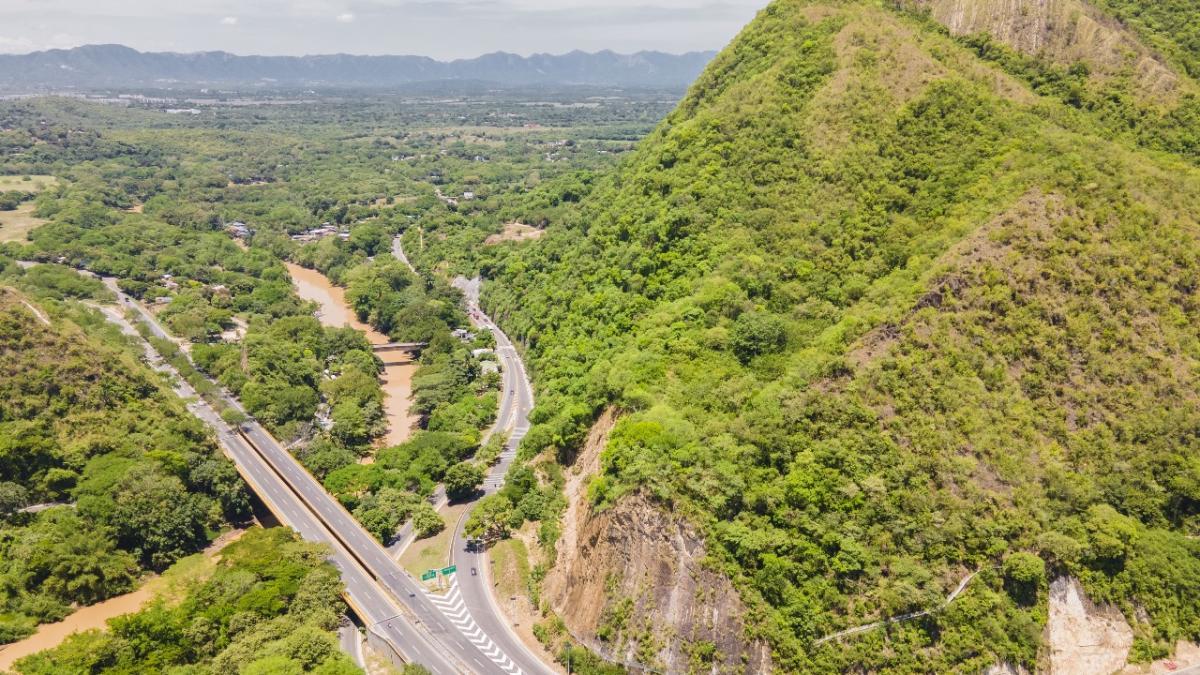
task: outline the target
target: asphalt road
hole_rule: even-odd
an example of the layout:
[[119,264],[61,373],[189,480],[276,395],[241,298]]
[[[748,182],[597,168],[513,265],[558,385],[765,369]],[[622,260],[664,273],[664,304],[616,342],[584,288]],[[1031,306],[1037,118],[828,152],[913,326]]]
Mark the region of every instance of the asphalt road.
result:
[[[464,292],[470,318],[474,326],[491,330],[496,340],[496,353],[501,362],[502,381],[501,398],[497,419],[490,433],[509,433],[498,462],[488,471],[483,488],[484,494],[493,494],[501,488],[505,477],[515,458],[519,445],[529,428],[528,416],[534,405],[532,389],[519,354],[507,336],[480,308],[478,302],[480,279],[468,280],[459,278],[455,285]],[[476,623],[511,657],[521,655],[524,662],[536,665],[538,669],[527,668],[524,672],[553,673],[541,660],[527,649],[497,606],[492,592],[490,570],[486,568],[487,557],[482,553],[468,549],[465,528],[465,515],[455,526],[450,557],[451,563],[458,567],[458,589],[464,605]]]
[[[212,406],[203,400],[187,382],[148,345],[144,344],[147,359],[157,371],[170,373],[175,379],[175,393],[186,400],[194,399],[188,406],[189,410],[216,432],[219,441],[248,484],[282,523],[296,531],[306,540],[328,544],[332,553],[330,560],[339,570],[346,589],[347,600],[362,620],[391,642],[406,658],[422,663],[436,673],[458,673],[470,670],[462,667],[444,654],[443,650],[423,637],[388,592],[384,590],[342,543],[316,516],[245,438],[227,425]],[[147,318],[152,331],[159,336],[166,335],[149,314],[118,291],[118,301],[124,306],[133,308]],[[128,334],[136,336],[137,332],[115,309],[99,307],[109,321],[118,325]]]
[[[470,576],[469,568],[478,566],[457,523],[451,558],[473,556],[464,561],[459,581],[472,623],[469,631],[431,600],[420,583],[407,574],[299,462],[254,420],[242,425],[239,441],[262,461],[250,463],[243,452],[231,452],[256,492],[276,499],[279,479],[293,494],[282,499],[296,509],[294,530],[317,541],[336,540],[334,563],[342,570],[348,593],[356,610],[364,613],[363,621],[388,637],[404,655],[438,673],[476,672],[480,673],[541,674],[554,672],[527,650],[496,607],[484,575]],[[468,301],[475,324],[493,328],[504,373],[504,388],[495,430],[511,430],[510,439],[484,485],[487,491],[498,489],[528,426],[527,416],[534,399],[520,359],[510,340],[477,309],[479,279],[469,282]],[[153,315],[118,289],[115,279],[105,277],[104,282],[117,295],[119,303],[138,312],[156,336],[172,340]],[[386,610],[387,599],[378,593],[379,587],[405,608],[404,613]],[[207,412],[200,417],[211,424],[225,425],[216,412],[201,401]],[[243,411],[238,401],[225,394],[227,404]],[[315,516],[316,522],[305,522],[305,516]]]
[[[423,593],[394,563],[387,570],[372,569],[366,561],[380,562],[373,552],[382,550],[294,459],[255,422],[246,423],[242,432],[236,434],[202,398],[147,345],[147,356],[158,369],[172,371],[177,381],[176,393],[185,398],[196,398],[188,408],[217,432],[218,438],[250,486],[284,524],[297,531],[305,539],[329,544],[333,552],[330,560],[341,572],[348,601],[364,623],[389,640],[405,658],[424,665],[434,673],[495,672],[469,641],[453,650],[448,649],[444,640],[433,639],[439,631],[438,620],[446,618],[427,601],[428,612],[403,610],[399,594],[405,592],[393,577],[399,577],[413,586],[411,600],[425,600]],[[117,289],[115,280],[106,278],[105,283],[116,293],[119,303],[138,312],[156,336],[171,339],[152,314]],[[118,312],[107,310],[108,319],[125,322]],[[240,403],[225,395],[227,403],[241,410]],[[323,516],[335,516],[337,524],[332,526]],[[422,613],[431,622],[422,626]]]

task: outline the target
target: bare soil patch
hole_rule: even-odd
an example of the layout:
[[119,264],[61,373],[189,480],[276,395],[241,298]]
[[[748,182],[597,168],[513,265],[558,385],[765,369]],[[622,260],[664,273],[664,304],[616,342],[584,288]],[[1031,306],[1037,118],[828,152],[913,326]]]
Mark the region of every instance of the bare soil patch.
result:
[[518,222],[510,222],[505,225],[501,233],[488,236],[484,241],[484,245],[496,245],[503,242],[510,241],[518,241],[537,240],[545,234],[545,230],[539,229],[529,225]]

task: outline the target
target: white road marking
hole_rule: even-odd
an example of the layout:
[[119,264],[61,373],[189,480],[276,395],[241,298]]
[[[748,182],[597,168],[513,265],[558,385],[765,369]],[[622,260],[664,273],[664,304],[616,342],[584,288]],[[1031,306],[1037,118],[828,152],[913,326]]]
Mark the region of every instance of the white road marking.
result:
[[520,669],[486,634],[473,619],[463,600],[456,579],[452,579],[450,588],[445,594],[436,594],[426,590],[426,594],[434,606],[454,624],[463,636],[475,646],[480,652],[503,670],[511,675],[523,675]]

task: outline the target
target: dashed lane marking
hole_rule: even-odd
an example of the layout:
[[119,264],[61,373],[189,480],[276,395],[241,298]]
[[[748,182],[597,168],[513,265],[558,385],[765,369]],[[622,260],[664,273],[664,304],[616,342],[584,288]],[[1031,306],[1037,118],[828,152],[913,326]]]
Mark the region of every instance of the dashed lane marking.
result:
[[443,594],[436,594],[427,590],[426,595],[442,614],[446,616],[461,634],[479,649],[481,653],[506,673],[510,675],[523,675],[520,669],[486,634],[474,621],[462,598],[456,578],[452,578],[449,590]]

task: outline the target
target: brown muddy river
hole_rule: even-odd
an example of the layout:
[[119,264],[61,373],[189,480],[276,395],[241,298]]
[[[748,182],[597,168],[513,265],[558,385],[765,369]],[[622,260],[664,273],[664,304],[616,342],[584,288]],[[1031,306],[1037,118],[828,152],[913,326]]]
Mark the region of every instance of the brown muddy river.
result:
[[[335,327],[350,326],[364,332],[371,343],[376,345],[391,342],[387,336],[358,320],[345,298],[344,289],[335,285],[319,272],[290,263],[285,263],[293,280],[298,295],[303,299],[313,301],[319,305],[318,318],[323,325]],[[388,425],[388,430],[383,440],[384,445],[389,446],[398,444],[408,439],[418,421],[417,417],[411,414],[412,378],[417,366],[411,359],[411,355],[400,352],[386,352],[381,355],[385,363],[382,379],[382,387],[385,395],[384,410]]]
[[[0,673],[7,672],[18,659],[59,645],[72,634],[93,629],[106,630],[108,619],[137,611],[156,596],[158,589],[155,584],[156,576],[152,576],[132,592],[77,610],[60,622],[40,625],[34,634],[22,640],[0,647]],[[223,547],[237,540],[246,530],[232,530],[219,537],[203,552],[208,559],[217,555]]]
[[60,622],[40,626],[34,634],[22,640],[0,648],[0,672],[6,672],[17,659],[40,651],[58,646],[73,633],[96,629],[105,629],[107,619],[137,611],[146,602],[153,598],[153,592],[148,588],[148,584],[144,584],[134,591],[78,610]]

